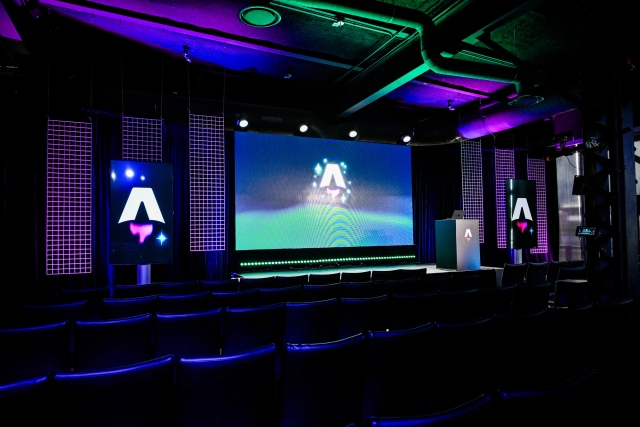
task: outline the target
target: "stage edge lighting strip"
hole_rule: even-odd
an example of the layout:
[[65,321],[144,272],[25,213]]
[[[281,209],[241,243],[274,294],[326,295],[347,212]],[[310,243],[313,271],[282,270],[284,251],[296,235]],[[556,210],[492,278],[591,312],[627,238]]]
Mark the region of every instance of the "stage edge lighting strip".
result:
[[220,117],[189,114],[189,165],[190,187],[190,248],[191,252],[225,250],[225,165],[224,118]]
[[479,222],[479,242],[484,243],[484,220],[483,197],[482,172],[482,159],[481,142],[475,141],[463,140],[461,143],[462,184],[463,194],[463,208],[465,212],[465,219],[477,219]]
[[162,162],[162,119],[151,119],[122,116],[122,160]]
[[495,162],[496,196],[496,213],[497,235],[497,248],[507,248],[506,200],[505,197],[505,181],[508,179],[515,179],[515,175],[514,154],[513,150],[505,149],[495,149]]
[[382,256],[360,257],[329,258],[316,259],[296,260],[265,261],[240,262],[240,267],[258,267],[282,265],[313,264],[317,264],[338,262],[369,261],[405,260],[413,260],[417,257],[414,255],[396,255],[392,256]]
[[527,175],[529,180],[534,180],[536,184],[537,214],[537,248],[531,248],[529,253],[547,253],[547,225],[546,192],[545,167],[545,161],[542,159],[535,159],[527,158]]
[[57,275],[91,273],[92,264],[91,239],[91,216],[92,212],[91,199],[92,173],[92,123],[49,120],[47,130],[47,163],[46,242],[46,275]]

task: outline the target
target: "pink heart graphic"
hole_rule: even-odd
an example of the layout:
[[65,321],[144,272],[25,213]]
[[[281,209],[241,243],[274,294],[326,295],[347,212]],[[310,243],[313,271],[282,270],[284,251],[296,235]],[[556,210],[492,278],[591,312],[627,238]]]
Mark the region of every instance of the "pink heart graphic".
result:
[[517,221],[516,224],[518,228],[520,228],[522,233],[524,233],[527,227],[527,222],[525,221],[523,222]]

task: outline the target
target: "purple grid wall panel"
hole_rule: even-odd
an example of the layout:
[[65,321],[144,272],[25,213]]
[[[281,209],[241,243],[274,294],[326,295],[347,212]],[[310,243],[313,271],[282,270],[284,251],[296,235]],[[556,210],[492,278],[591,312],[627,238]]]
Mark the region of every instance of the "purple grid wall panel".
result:
[[46,229],[46,275],[76,274],[91,273],[91,233],[92,139],[92,123],[53,120],[49,119],[47,133],[47,178]]
[[225,192],[224,117],[197,115],[189,114],[189,159],[190,189],[190,251],[212,251],[225,249]]
[[527,157],[527,176],[529,180],[534,180],[536,184],[537,212],[537,225],[538,229],[537,238],[537,248],[531,248],[529,253],[547,253],[547,220],[546,197],[545,163],[544,159],[532,159]]
[[463,195],[463,208],[465,211],[465,219],[477,219],[479,222],[479,242],[484,244],[484,220],[483,197],[482,174],[482,154],[481,143],[477,141],[462,140],[461,144],[462,183]]
[[162,119],[149,119],[123,116],[122,121],[122,160],[162,162]]
[[498,248],[507,248],[506,202],[505,199],[505,181],[508,179],[515,179],[515,175],[514,154],[513,150],[505,149],[495,149],[495,165],[496,187],[496,200],[497,240]]

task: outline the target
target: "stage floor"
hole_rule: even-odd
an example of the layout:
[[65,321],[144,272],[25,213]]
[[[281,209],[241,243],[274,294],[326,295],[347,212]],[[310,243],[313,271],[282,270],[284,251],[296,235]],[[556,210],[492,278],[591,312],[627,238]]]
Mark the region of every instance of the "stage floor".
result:
[[[312,269],[288,270],[274,270],[254,272],[250,272],[232,273],[232,277],[260,278],[276,276],[293,276],[309,274],[327,274],[339,272],[356,272],[378,270],[413,269],[422,269],[426,268],[427,274],[449,273],[456,270],[442,269],[436,268],[436,264],[405,264],[399,265],[367,265],[351,267],[322,268]],[[481,266],[481,270],[496,270],[496,285],[499,287],[502,279],[502,268],[490,267]]]

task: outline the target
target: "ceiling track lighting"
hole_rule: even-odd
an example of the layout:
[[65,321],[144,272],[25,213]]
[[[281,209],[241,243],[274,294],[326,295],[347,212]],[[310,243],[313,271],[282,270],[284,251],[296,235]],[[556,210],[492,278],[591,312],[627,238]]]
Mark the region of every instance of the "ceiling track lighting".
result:
[[183,56],[187,62],[187,63],[191,63],[192,61],[188,55],[188,53],[189,47],[186,45],[184,45],[183,50]]
[[240,115],[242,116],[239,116],[236,123],[238,127],[242,128],[243,129],[249,126],[249,122],[246,116],[244,115]]
[[455,111],[456,109],[457,108],[453,105],[453,101],[452,100],[448,100],[447,103],[447,108],[451,111]]
[[306,133],[309,128],[309,126],[305,123],[300,123],[299,127],[299,131],[302,133]]
[[348,136],[353,139],[353,138],[357,138],[358,134],[357,130],[353,129],[351,129],[350,131],[349,129]]

